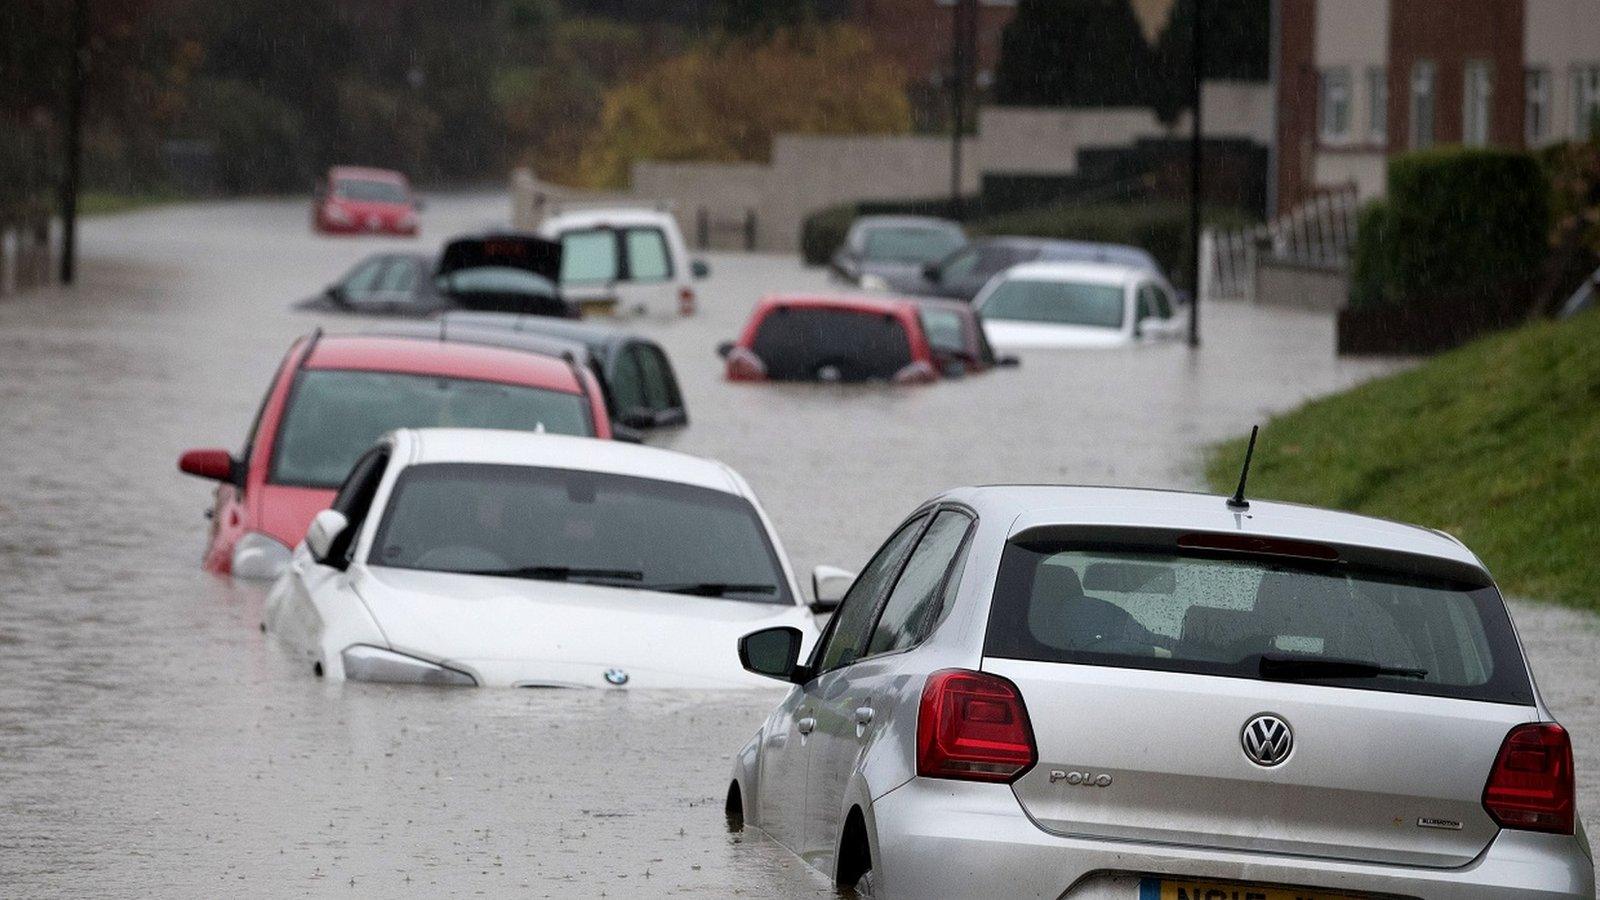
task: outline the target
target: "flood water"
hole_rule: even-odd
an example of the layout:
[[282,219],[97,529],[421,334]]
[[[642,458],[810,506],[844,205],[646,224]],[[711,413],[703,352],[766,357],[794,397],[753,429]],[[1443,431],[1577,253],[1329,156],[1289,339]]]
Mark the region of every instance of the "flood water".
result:
[[[198,571],[210,488],[175,471],[178,452],[193,446],[239,447],[266,384],[291,339],[317,325],[357,330],[362,322],[289,311],[370,251],[390,247],[434,249],[444,237],[506,220],[502,195],[437,197],[418,241],[314,238],[303,203],[261,201],[188,205],[88,221],[79,287],[0,300],[0,896],[418,895],[830,897],[828,883],[758,834],[728,835],[721,808],[731,756],[752,734],[780,692],[721,695],[591,691],[429,690],[320,682],[260,633],[261,592]],[[929,387],[755,386],[723,383],[714,345],[733,336],[761,292],[823,287],[823,276],[781,256],[714,255],[696,318],[646,326],[673,354],[693,421],[669,446],[721,458],[746,475],[771,513],[799,572],[823,562],[857,568],[904,514],[930,493],[965,482],[1036,481],[1199,487],[1201,447],[1305,400],[1390,370],[1393,363],[1335,361],[1327,316],[1221,305],[1204,311],[1205,348],[1024,355],[1023,367]],[[1585,817],[1600,823],[1597,619],[1521,602],[1513,609],[1546,696],[1576,737]]]

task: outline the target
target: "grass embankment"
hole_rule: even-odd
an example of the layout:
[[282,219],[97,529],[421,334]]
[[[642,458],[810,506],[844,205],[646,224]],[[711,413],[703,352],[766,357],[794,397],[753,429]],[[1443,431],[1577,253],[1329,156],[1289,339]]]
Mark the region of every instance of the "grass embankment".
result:
[[[1460,538],[1486,562],[1506,593],[1600,611],[1600,312],[1589,312],[1565,323],[1541,322],[1487,338],[1435,358],[1417,368],[1311,403],[1263,427],[1249,481],[1251,496],[1306,502],[1440,528]],[[1206,476],[1217,491],[1232,492],[1245,447],[1242,438],[1211,449]]]

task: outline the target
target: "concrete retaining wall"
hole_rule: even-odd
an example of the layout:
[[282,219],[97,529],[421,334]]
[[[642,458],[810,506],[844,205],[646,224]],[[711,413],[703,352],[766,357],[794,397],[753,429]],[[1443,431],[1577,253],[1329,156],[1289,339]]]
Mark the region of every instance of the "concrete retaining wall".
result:
[[1293,262],[1260,254],[1257,258],[1255,270],[1255,288],[1251,298],[1258,304],[1335,312],[1347,306],[1349,290],[1349,272],[1345,267]]

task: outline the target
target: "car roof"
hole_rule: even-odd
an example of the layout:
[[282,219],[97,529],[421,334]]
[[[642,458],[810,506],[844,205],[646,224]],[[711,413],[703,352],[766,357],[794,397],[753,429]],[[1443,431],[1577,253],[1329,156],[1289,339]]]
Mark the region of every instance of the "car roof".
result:
[[819,309],[834,309],[893,315],[916,309],[918,302],[911,299],[900,297],[858,293],[812,293],[786,292],[765,295],[758,306],[757,312],[762,313],[778,307],[793,307]]
[[582,344],[593,351],[625,343],[656,343],[651,340],[618,327],[588,322],[516,313],[460,310],[444,312],[439,318],[452,326],[459,325],[476,329],[502,330],[512,334],[538,335]]
[[572,363],[552,356],[498,346],[395,335],[326,335],[319,338],[302,366],[309,369],[370,371],[440,376],[520,385],[579,395],[587,394]]
[[633,207],[601,207],[563,212],[549,217],[540,223],[537,230],[542,234],[603,226],[632,226],[636,225],[666,227],[676,225],[676,219],[669,213],[652,209]]
[[924,227],[958,231],[962,230],[960,223],[950,220],[931,216],[909,215],[863,215],[853,221],[852,230],[881,227]]
[[358,178],[370,180],[389,181],[404,184],[407,180],[405,175],[395,170],[371,167],[340,165],[330,167],[327,173],[329,178]]
[[1075,261],[1038,261],[1019,264],[1007,270],[998,277],[1005,279],[1024,278],[1043,281],[1079,282],[1121,286],[1131,281],[1151,276],[1150,270],[1141,267],[1119,263]]
[[410,450],[408,465],[457,462],[556,468],[638,477],[691,485],[748,498],[743,482],[722,462],[669,450],[629,443],[563,435],[491,429],[429,428],[400,430],[399,434],[409,438]]
[[953,489],[940,497],[963,503],[983,515],[1010,522],[1007,538],[1034,528],[1056,525],[1091,525],[1132,528],[1169,528],[1332,543],[1445,559],[1483,570],[1483,563],[1455,538],[1428,528],[1363,515],[1289,503],[1252,499],[1247,511],[1239,514],[1227,506],[1225,497],[1201,493],[1141,488],[1047,485],[988,485]]
[[1073,254],[1074,258],[1085,257],[1096,257],[1102,261],[1118,262],[1134,259],[1153,264],[1154,260],[1149,252],[1135,245],[1079,240],[1009,235],[976,238],[972,243],[980,245],[1004,246],[1039,250],[1046,254],[1054,252]]
[[517,331],[497,326],[442,318],[429,321],[404,321],[387,323],[364,332],[367,336],[392,337],[451,343],[492,346],[566,359],[585,364],[589,363],[591,354],[587,345],[571,339],[529,331]]

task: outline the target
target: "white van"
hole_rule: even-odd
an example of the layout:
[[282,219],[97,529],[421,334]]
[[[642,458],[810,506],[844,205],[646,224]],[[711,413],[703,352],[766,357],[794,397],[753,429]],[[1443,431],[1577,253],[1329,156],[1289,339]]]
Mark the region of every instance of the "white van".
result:
[[709,271],[704,261],[691,259],[675,218],[668,212],[634,208],[594,208],[558,214],[544,220],[537,228],[537,235],[560,242],[562,249],[560,284],[563,296],[586,314],[673,316],[692,315],[697,300],[692,281],[706,277]]

